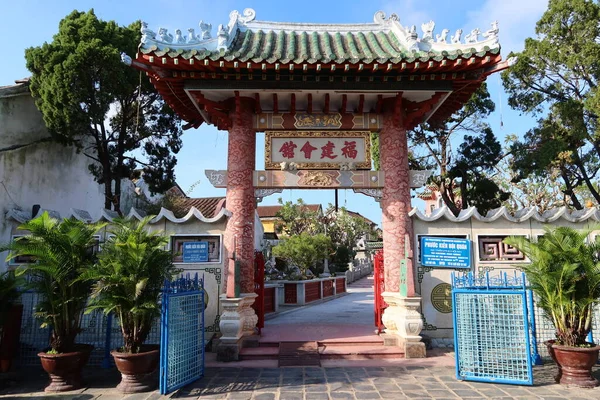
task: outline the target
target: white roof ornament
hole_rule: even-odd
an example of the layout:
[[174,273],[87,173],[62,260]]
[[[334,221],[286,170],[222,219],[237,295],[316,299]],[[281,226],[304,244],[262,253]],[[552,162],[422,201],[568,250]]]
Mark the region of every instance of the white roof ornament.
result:
[[125,65],[130,66],[131,66],[132,62],[132,58],[128,55],[126,53],[122,52],[121,55],[121,60]]
[[422,24],[421,27],[423,34],[422,41],[433,41],[433,32],[435,27],[435,23],[432,19],[431,21]]
[[201,20],[199,23],[199,26],[202,32],[202,35],[201,40],[207,40],[211,38],[211,36],[212,24],[205,23],[205,22]]

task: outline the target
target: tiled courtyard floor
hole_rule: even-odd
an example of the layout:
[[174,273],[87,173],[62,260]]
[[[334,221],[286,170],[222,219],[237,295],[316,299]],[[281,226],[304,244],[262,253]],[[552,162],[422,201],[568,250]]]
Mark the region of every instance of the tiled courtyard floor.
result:
[[[549,364],[535,369],[535,386],[531,387],[456,381],[454,374],[454,369],[450,367],[421,367],[403,366],[383,367],[285,368],[208,368],[206,377],[174,393],[171,397],[185,399],[270,400],[367,399],[534,399],[558,400],[563,399],[600,399],[600,388],[592,389],[567,388],[554,384],[552,377],[556,366]],[[68,399],[89,400],[93,399],[108,400],[124,398],[130,400],[155,399],[168,398],[155,392],[126,396],[119,395],[113,388],[118,381],[118,375],[113,371],[99,370],[86,372],[91,388],[60,395],[50,395],[42,392],[45,380],[42,372],[36,370],[20,377],[18,381],[9,382],[0,375],[0,398],[13,399]],[[596,369],[595,376],[600,379],[600,369]]]

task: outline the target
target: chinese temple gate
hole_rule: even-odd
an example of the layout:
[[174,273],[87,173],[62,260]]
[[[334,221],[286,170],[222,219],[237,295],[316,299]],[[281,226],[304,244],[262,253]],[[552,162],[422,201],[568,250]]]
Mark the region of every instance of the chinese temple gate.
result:
[[[236,359],[242,341],[254,335],[257,318],[251,306],[254,300],[253,232],[256,199],[286,188],[346,188],[375,197],[380,203],[383,213],[385,300],[388,306],[383,316],[386,333],[398,337],[407,357],[425,357],[425,348],[419,336],[423,323],[418,308],[420,299],[415,290],[412,256],[411,188],[423,185],[430,173],[424,171],[409,171],[406,131],[423,122],[440,123],[461,107],[488,76],[507,67],[509,63],[501,61],[497,22],[484,32],[475,29],[463,37],[460,29],[451,36],[447,28],[434,35],[434,21],[422,24],[420,37],[415,27],[403,26],[397,16],[376,12],[373,24],[318,24],[257,21],[255,10],[247,9],[242,13],[232,11],[227,24],[218,26],[216,37],[212,35],[211,25],[200,21],[198,34],[192,29],[170,33],[164,27],[155,32],[143,24],[140,48],[135,60],[124,55],[124,61],[145,72],[165,100],[191,128],[206,123],[229,132],[227,171],[207,171],[207,176],[216,187],[227,187],[226,203],[231,215],[226,229],[225,248],[231,259],[227,274],[227,293],[222,296],[220,359]],[[265,171],[257,171],[255,164],[256,134],[260,131],[267,131]],[[368,148],[370,132],[379,133],[381,171],[372,171]],[[235,278],[234,254],[239,266],[239,277]],[[235,292],[235,282],[239,282],[240,294]]]

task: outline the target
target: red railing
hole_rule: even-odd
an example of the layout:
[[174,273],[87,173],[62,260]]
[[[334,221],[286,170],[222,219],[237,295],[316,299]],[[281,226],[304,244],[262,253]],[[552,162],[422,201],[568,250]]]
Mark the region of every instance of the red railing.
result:
[[261,334],[262,328],[264,328],[265,314],[265,291],[264,284],[265,262],[262,252],[257,251],[255,254],[255,259],[254,263],[255,267],[254,276],[254,288],[257,295],[253,307],[258,318],[257,326],[259,335]]
[[384,301],[382,294],[385,290],[384,259],[383,250],[381,250],[374,255],[374,277],[375,317],[375,325],[378,329],[378,332],[381,333],[384,327],[382,320],[382,316],[385,309],[388,305]]
[[305,303],[307,303],[318,300],[322,298],[321,293],[321,282],[307,282],[305,285]]
[[297,302],[297,284],[295,283],[285,283],[284,286],[284,300],[285,304],[296,304]]
[[275,292],[276,288],[272,287],[268,287],[270,288],[265,288],[264,305],[265,314],[267,313],[274,312],[275,310]]
[[346,282],[344,278],[337,278],[336,281],[336,294],[339,294],[345,292],[345,282]]

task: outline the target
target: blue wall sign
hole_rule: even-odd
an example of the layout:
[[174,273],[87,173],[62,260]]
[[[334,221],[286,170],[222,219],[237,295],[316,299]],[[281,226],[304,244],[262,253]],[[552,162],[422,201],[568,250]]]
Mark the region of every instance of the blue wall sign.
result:
[[208,262],[208,242],[183,242],[183,263],[189,263]]
[[464,239],[437,237],[421,237],[420,252],[421,250],[421,264],[428,267],[447,268],[471,268],[471,245],[470,240]]

